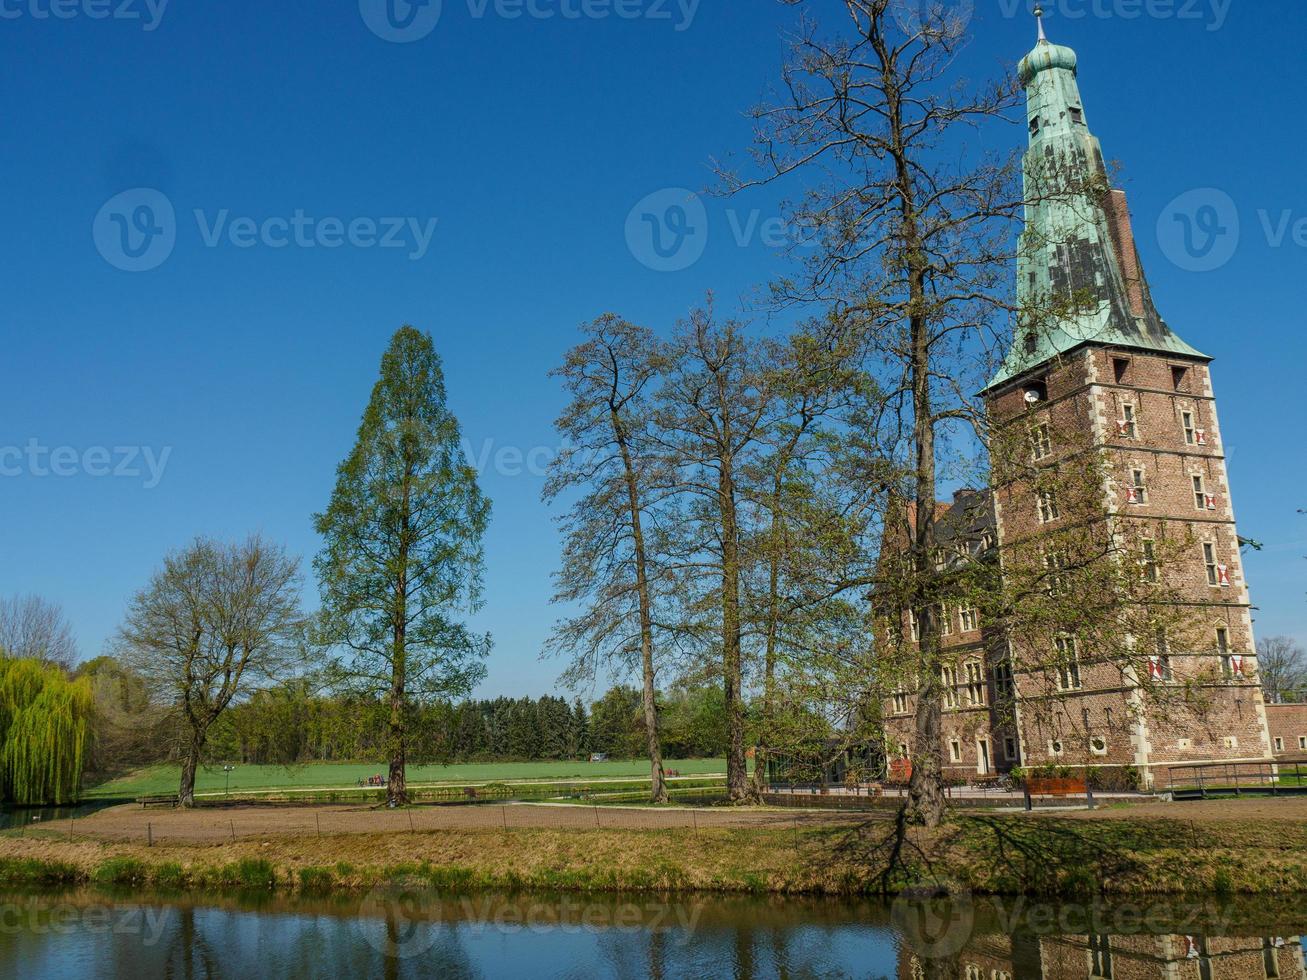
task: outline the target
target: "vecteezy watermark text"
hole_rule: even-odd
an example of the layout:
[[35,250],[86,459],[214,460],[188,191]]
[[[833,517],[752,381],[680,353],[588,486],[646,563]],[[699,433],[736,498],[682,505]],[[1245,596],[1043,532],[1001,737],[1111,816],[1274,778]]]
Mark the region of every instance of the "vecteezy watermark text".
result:
[[[1168,20],[1203,23],[1209,32],[1218,31],[1224,26],[1234,0],[998,0],[1001,15],[1009,19],[1027,15],[1038,5],[1054,18],[1075,21],[1091,18],[1100,20],[1115,19],[1130,21],[1143,19]],[[933,0],[896,0],[899,4],[930,4]],[[954,6],[970,7],[974,0],[952,0]]]
[[[337,249],[402,249],[410,261],[420,261],[429,253],[439,219],[408,216],[316,217],[299,208],[287,215],[260,216],[236,215],[226,208],[213,211],[196,209],[192,212],[201,244],[208,248],[227,246],[242,249]],[[171,200],[155,188],[135,188],[117,194],[102,206],[92,224],[92,235],[97,250],[109,265],[127,272],[145,272],[159,267],[172,255],[179,236],[179,222]]]
[[154,946],[162,939],[171,910],[145,907],[117,907],[102,905],[83,906],[69,903],[46,904],[35,898],[28,902],[8,902],[0,905],[0,935],[71,935],[80,933],[139,936],[146,947]]
[[[611,19],[670,23],[677,32],[688,30],[696,17],[701,0],[465,0],[467,15],[474,20],[493,18],[511,21],[527,19],[541,21],[598,21]],[[362,20],[374,34],[384,40],[396,43],[410,43],[422,40],[434,31],[441,19],[444,6],[443,0],[358,0]]]
[[153,32],[159,25],[171,0],[0,0],[0,20],[30,19],[35,21],[79,19],[133,21],[140,22],[144,32]]
[[0,478],[44,478],[49,477],[65,479],[81,476],[99,479],[111,478],[142,480],[143,489],[154,489],[161,482],[173,450],[169,445],[158,450],[149,446],[94,446],[82,448],[67,445],[51,447],[32,437],[23,445],[0,445]]

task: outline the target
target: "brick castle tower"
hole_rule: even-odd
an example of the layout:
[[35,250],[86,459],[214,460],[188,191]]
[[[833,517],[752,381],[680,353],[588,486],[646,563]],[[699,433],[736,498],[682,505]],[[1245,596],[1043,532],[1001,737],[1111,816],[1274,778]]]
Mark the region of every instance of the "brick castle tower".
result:
[[[1078,87],[1076,52],[1046,40],[1041,18],[1037,46],[1018,66],[1028,101],[1030,145],[1024,161],[1028,205],[1017,273],[1021,305],[1035,308],[1073,299],[1053,323],[1018,333],[1013,348],[983,394],[996,433],[1016,425],[1033,444],[1034,468],[1052,467],[1086,446],[1102,454],[1108,466],[1101,499],[1109,534],[1140,542],[1148,580],[1163,583],[1174,616],[1185,624],[1183,648],[1160,645],[1156,654],[1140,658],[1156,684],[1184,686],[1201,694],[1202,710],[1160,710],[1146,698],[1136,672],[1095,660],[1094,650],[1071,648],[1072,668],[1058,671],[1056,698],[1045,697],[1047,679],[1023,675],[1019,664],[1049,661],[1047,656],[1024,657],[967,609],[945,609],[944,762],[951,775],[962,777],[1046,764],[1136,771],[1146,785],[1165,786],[1167,766],[1214,762],[1266,762],[1273,759],[1265,708],[1257,681],[1251,615],[1210,371],[1211,359],[1180,339],[1158,314],[1139,261],[1124,192],[1110,187],[1100,145],[1090,130]],[[941,547],[977,549],[1050,539],[1063,519],[1027,480],[1017,479],[985,492],[963,491],[941,511],[937,536]],[[911,746],[913,695],[898,691],[885,709],[889,754],[904,757]],[[1050,167],[1071,178],[1058,186],[1080,189],[1069,196],[1039,194]],[[1074,448],[1058,442],[1056,433],[1074,432],[1082,442]],[[1147,562],[1153,549],[1169,551],[1166,561]]]

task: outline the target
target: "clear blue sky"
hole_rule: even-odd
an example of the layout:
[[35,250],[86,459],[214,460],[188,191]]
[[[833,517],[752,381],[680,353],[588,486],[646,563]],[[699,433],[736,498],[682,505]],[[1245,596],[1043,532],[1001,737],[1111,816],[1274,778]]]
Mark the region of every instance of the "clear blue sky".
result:
[[[0,396],[0,453],[9,476],[0,477],[0,594],[36,591],[66,606],[85,656],[99,654],[129,598],[167,551],[199,533],[234,537],[258,529],[309,559],[317,548],[309,515],[324,506],[392,331],[406,321],[431,332],[445,361],[452,403],[476,455],[490,451],[485,486],[497,507],[488,543],[488,606],[479,621],[497,635],[484,694],[551,690],[561,665],[536,659],[554,613],[547,603],[558,540],[535,473],[510,454],[551,447],[560,394],[545,374],[574,339],[576,324],[609,309],[662,330],[712,288],[729,304],[783,268],[782,254],[751,227],[779,213],[771,192],[707,204],[706,251],[694,265],[669,273],[626,221],[636,202],[665,188],[709,186],[708,158],[744,149],[751,129],[742,113],[774,78],[794,10],[779,3],[537,0],[534,9],[559,16],[513,18],[509,0],[446,0],[433,28],[430,7],[416,9],[409,43],[391,43],[384,0],[171,0],[130,0],[127,19],[93,17],[123,1],[68,0],[64,18],[49,17],[50,0],[6,0],[0,7],[0,77],[5,95],[0,254],[4,365]],[[1307,634],[1307,456],[1303,448],[1307,229],[1272,242],[1258,213],[1307,223],[1301,164],[1307,153],[1300,98],[1307,89],[1307,6],[1287,0],[1254,3],[1054,0],[1048,32],[1078,50],[1089,119],[1109,155],[1124,164],[1141,250],[1162,312],[1185,339],[1213,356],[1241,532],[1268,545],[1247,560],[1261,633]],[[1224,191],[1242,223],[1238,247],[1195,273],[1170,260],[1154,229],[1172,199],[1198,187]],[[973,20],[977,38],[959,68],[973,77],[1014,62],[1032,46],[1034,26],[1013,0],[985,0]],[[177,217],[138,260],[121,248],[157,225],[159,197],[110,200],[135,187],[158,191]],[[1229,228],[1226,199],[1205,194],[1193,214]],[[171,452],[155,487],[146,456],[129,460],[115,446]],[[349,223],[370,218],[340,247],[303,247],[287,229],[302,214],[300,241],[337,241]],[[56,476],[26,451],[66,447]],[[378,247],[389,217],[408,219],[395,247]],[[277,218],[262,238],[248,226]],[[141,475],[98,475],[120,467]]]

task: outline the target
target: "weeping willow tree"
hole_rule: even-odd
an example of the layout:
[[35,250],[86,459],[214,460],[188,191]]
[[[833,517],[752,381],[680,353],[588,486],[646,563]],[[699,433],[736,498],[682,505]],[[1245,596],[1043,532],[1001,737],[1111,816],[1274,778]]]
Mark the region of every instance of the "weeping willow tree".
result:
[[7,802],[22,804],[63,804],[78,799],[93,706],[92,688],[86,679],[70,680],[61,669],[36,660],[0,658],[0,796]]

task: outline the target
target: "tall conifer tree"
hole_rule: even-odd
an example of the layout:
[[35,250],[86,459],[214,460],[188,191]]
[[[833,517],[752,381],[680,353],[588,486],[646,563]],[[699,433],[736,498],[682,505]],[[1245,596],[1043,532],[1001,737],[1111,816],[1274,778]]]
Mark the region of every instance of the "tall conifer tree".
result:
[[492,644],[489,635],[475,635],[461,619],[482,605],[483,539],[491,509],[461,448],[459,423],[447,406],[442,366],[430,337],[406,325],[394,335],[360,426],[355,447],[340,467],[328,510],[314,518],[325,545],[315,561],[322,597],[319,640],[343,652],[333,665],[342,685],[382,696],[387,704],[388,800],[392,805],[407,803],[405,772],[408,718],[413,704],[428,698],[464,696],[485,673],[483,660]]

